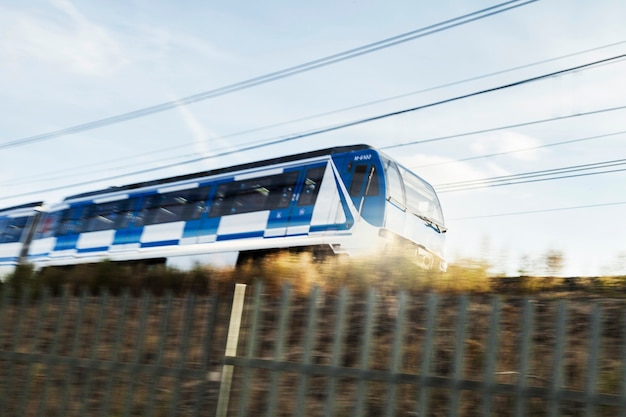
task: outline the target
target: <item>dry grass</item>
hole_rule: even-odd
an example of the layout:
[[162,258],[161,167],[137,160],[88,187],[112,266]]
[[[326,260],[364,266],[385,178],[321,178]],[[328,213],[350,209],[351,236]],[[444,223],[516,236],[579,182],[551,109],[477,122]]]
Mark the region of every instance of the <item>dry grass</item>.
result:
[[[499,327],[494,380],[505,385],[518,383],[524,308],[533,308],[533,327],[526,382],[532,386],[549,387],[553,379],[559,299],[568,298],[562,386],[583,391],[589,374],[589,346],[592,330],[590,316],[596,303],[601,307],[601,347],[596,386],[604,393],[619,394],[624,372],[624,303],[621,297],[623,278],[598,279],[575,288],[566,279],[529,277],[510,280],[489,278],[486,265],[479,262],[452,266],[446,274],[420,270],[410,259],[391,257],[364,260],[341,258],[317,263],[309,255],[277,254],[234,271],[198,268],[190,273],[157,268],[139,272],[105,263],[95,275],[79,269],[66,274],[39,275],[26,271],[3,284],[0,312],[0,353],[17,352],[36,355],[32,361],[26,356],[0,358],[0,415],[15,416],[167,416],[213,415],[232,291],[234,282],[263,283],[262,306],[253,357],[271,359],[280,351],[280,360],[357,368],[361,365],[368,291],[374,289],[375,299],[373,338],[366,364],[369,369],[417,374],[423,371],[431,293],[438,298],[429,374],[444,377],[459,373],[463,379],[482,380],[488,360],[488,337],[495,293],[500,292]],[[247,401],[247,415],[264,415],[270,402],[269,394],[274,383],[277,395],[276,416],[294,416],[298,402],[298,392],[306,381],[305,416],[322,415],[329,402],[330,376],[309,376],[306,380],[293,373],[236,369],[231,412],[236,416],[240,405]],[[399,385],[392,390],[384,383],[368,382],[362,394],[367,417],[383,415],[389,399],[395,397],[397,416],[415,415],[421,393],[411,385]],[[353,415],[359,386],[358,381],[337,377],[332,405],[332,416]],[[432,416],[448,414],[451,393],[443,389],[430,389],[427,394]],[[250,348],[253,298],[256,285],[249,289],[239,354],[244,356]],[[465,391],[459,399],[459,416],[476,416],[483,396]],[[279,345],[280,302],[287,283],[291,300],[286,309],[284,345]],[[507,396],[494,398],[493,415],[510,416],[516,404]],[[317,315],[309,359],[305,357],[307,318],[312,308]],[[468,297],[462,344],[457,340],[460,294]],[[402,352],[396,365],[392,363],[395,325],[402,322]],[[527,401],[527,415],[548,415],[544,400]],[[339,358],[333,354],[337,335],[334,328],[342,319],[344,324]],[[340,289],[347,289],[346,315],[337,316]],[[560,415],[581,415],[578,404],[564,404]],[[406,296],[403,320],[398,321],[400,293]],[[179,376],[160,372],[158,367],[186,370]],[[463,350],[460,362],[454,362],[460,345]],[[74,363],[68,358],[79,358],[90,362]],[[614,414],[611,410],[601,409],[605,416]],[[225,301],[215,307],[212,301],[216,299]]]

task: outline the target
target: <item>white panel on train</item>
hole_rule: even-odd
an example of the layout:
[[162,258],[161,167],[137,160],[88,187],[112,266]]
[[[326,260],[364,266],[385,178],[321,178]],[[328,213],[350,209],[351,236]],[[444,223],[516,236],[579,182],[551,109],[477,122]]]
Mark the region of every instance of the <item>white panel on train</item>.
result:
[[29,252],[34,255],[47,255],[54,249],[56,242],[56,237],[49,237],[35,240],[30,244],[30,248]]
[[1,245],[0,246],[0,258],[15,258],[19,256],[22,245],[21,242],[15,242],[13,243],[5,243]]
[[147,243],[165,241],[178,240],[182,237],[185,225],[185,221],[180,221],[178,222],[166,223],[144,226],[140,241],[142,243]]
[[308,225],[289,226],[287,229],[287,235],[304,235],[308,234],[310,229],[310,225],[306,224]]
[[386,211],[385,226],[386,228],[402,235],[404,235],[406,214],[404,210],[400,208],[396,205],[391,203],[386,203]]
[[424,220],[417,217],[418,216],[411,215],[407,217],[406,228],[407,238],[415,241],[419,241],[422,245],[428,248],[436,248],[436,242],[435,238],[439,235],[435,235],[429,231],[429,227]]
[[52,251],[50,254],[50,258],[58,259],[65,258],[74,258],[76,254],[77,250],[75,249],[66,249],[64,250],[60,250]]
[[329,163],[325,171],[321,186],[311,220],[311,225],[338,224],[345,223],[346,217],[342,207],[339,193],[332,169]]
[[235,234],[257,232],[264,231],[268,222],[270,211],[260,211],[256,212],[244,213],[225,216],[220,220],[217,233],[219,236]]
[[203,235],[198,237],[198,238],[193,238],[195,242],[197,240],[198,243],[212,243],[216,241],[217,237],[217,235],[216,234],[213,234],[209,235]]
[[85,249],[96,248],[109,247],[113,242],[115,234],[115,230],[104,230],[102,231],[91,232],[85,233],[81,233],[79,237],[76,245],[77,249]]

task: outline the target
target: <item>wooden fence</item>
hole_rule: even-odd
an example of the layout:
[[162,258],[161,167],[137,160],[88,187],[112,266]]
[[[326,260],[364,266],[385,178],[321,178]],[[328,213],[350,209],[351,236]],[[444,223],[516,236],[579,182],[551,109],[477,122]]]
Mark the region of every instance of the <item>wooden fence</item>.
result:
[[625,303],[619,299],[569,299],[420,294],[380,289],[330,292],[316,289],[304,295],[285,288],[278,292],[256,285],[236,287],[234,297],[164,296],[145,295],[59,295],[22,293],[18,299],[3,290],[0,308],[0,416],[361,416],[626,416],[626,382]]

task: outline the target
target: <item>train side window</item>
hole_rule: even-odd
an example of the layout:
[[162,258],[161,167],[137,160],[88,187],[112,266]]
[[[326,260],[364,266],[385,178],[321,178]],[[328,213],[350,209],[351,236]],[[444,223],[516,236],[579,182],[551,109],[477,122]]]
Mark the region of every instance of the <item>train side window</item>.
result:
[[239,182],[239,188],[235,194],[231,208],[229,213],[233,214],[264,210],[270,193],[270,181],[266,178],[263,178],[255,180]]
[[179,219],[179,207],[178,207],[174,196],[166,194],[156,194],[145,197],[143,204],[142,211],[143,224],[148,225],[164,223],[176,221]]
[[83,207],[81,206],[66,209],[61,212],[61,218],[58,224],[57,231],[57,236],[62,236],[70,234],[80,233],[81,228],[81,224],[84,219],[81,218],[82,211]]
[[131,225],[134,220],[141,225],[142,220],[139,216],[135,219],[135,210],[138,200],[138,196],[121,202],[116,213],[113,228],[116,229],[123,229]]
[[178,196],[178,202],[183,205],[182,214],[182,220],[197,220],[207,211],[206,202],[210,189],[211,188],[208,186],[198,188],[185,191]]
[[141,209],[141,216],[144,226],[147,226],[153,224],[163,223],[175,220],[174,218],[175,214],[169,210],[167,199],[167,196],[163,194],[153,194],[155,195],[145,196]]
[[144,225],[157,224],[171,222],[192,220],[200,218],[206,209],[206,199],[209,191],[209,187],[197,188],[152,195],[145,198],[142,209],[142,217]]
[[212,217],[219,217],[223,215],[228,214],[229,206],[233,200],[229,196],[229,185],[234,183],[225,183],[218,186],[210,211],[209,216]]
[[19,242],[21,238],[24,229],[28,220],[28,217],[19,217],[15,218],[8,218],[3,235],[2,243],[12,243]]
[[298,206],[304,206],[311,205],[315,203],[323,177],[326,167],[325,165],[320,167],[310,168],[306,173],[302,191],[300,196]]
[[295,189],[298,176],[298,171],[292,171],[287,173],[221,184],[218,188],[211,207],[209,217],[216,217],[233,214],[238,214],[256,211],[269,210],[288,207],[290,203]]
[[349,192],[351,197],[356,197],[360,195],[366,175],[367,165],[363,164],[360,164],[356,166],[352,179]]
[[414,174],[405,169],[400,168],[401,173],[405,183],[407,206],[413,212],[427,217],[443,224],[443,217],[437,196],[431,186]]
[[121,202],[117,201],[118,202],[112,202],[93,205],[87,209],[89,213],[86,220],[84,231],[98,231],[107,230],[115,228],[116,222],[120,209]]
[[254,179],[256,180],[237,181],[219,185],[210,214],[213,217],[244,213],[264,209],[265,202],[269,194],[269,190],[265,185],[263,179]]
[[268,209],[276,209],[288,207],[293,196],[298,177],[298,171],[292,171],[290,172],[278,175],[272,177],[272,180],[270,192],[270,196],[268,202]]
[[35,239],[39,239],[51,237],[55,235],[55,230],[57,229],[59,217],[59,213],[46,213],[43,217],[36,230]]
[[12,243],[19,242],[21,238],[24,228],[28,220],[28,217],[19,217],[15,218],[7,217],[0,220],[0,243]]
[[405,205],[404,191],[403,182],[399,172],[396,165],[392,161],[387,161],[385,170],[386,172],[388,195],[388,199],[392,200],[399,204],[403,206]]
[[5,236],[6,228],[8,223],[7,218],[0,218],[0,243],[5,243]]

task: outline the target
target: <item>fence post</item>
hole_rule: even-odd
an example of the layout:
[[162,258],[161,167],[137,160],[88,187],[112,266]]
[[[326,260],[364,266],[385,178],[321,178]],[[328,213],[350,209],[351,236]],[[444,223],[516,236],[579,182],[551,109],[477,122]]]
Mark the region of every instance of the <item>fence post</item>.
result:
[[[231,312],[230,321],[225,352],[225,356],[236,356],[237,345],[240,331],[241,319],[243,311],[244,299],[246,284],[236,284]],[[226,417],[228,409],[228,405],[233,372],[233,365],[223,365],[221,380],[218,397],[216,417]]]

